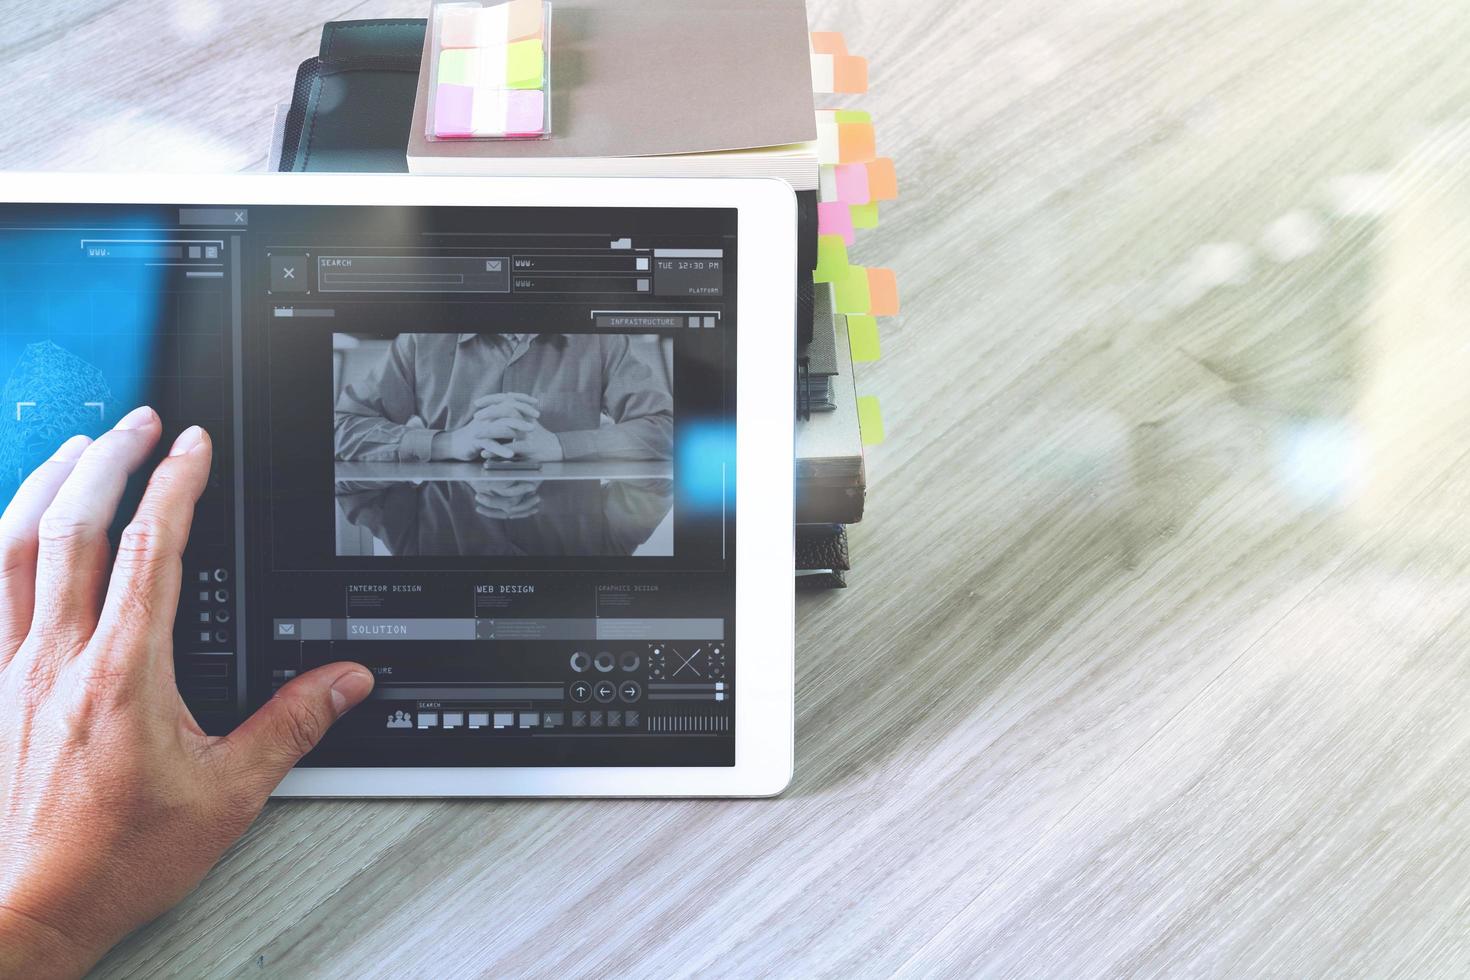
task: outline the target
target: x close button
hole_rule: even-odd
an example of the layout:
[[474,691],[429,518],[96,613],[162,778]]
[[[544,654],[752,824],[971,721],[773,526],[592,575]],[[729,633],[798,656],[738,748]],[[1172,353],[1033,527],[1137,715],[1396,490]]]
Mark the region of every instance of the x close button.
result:
[[285,256],[274,256],[270,256],[271,273],[271,292],[276,293],[305,292],[309,290],[308,273],[310,259],[305,255]]

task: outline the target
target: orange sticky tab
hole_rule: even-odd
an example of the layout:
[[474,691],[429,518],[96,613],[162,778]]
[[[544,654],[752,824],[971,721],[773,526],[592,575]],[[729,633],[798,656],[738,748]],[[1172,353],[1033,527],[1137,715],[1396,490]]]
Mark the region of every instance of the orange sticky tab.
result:
[[899,301],[895,274],[890,268],[867,268],[867,273],[870,302],[870,313],[875,316],[891,316],[899,313]]
[[811,32],[810,39],[812,53],[836,55],[846,55],[847,51],[843,35],[839,32]]
[[838,135],[839,163],[865,162],[872,160],[875,155],[875,134],[872,124],[852,123],[838,124]]
[[833,56],[833,92],[844,94],[865,94],[868,88],[867,73],[867,60],[856,56]]
[[898,191],[894,161],[890,158],[878,158],[866,163],[867,171],[869,195],[870,200],[892,200],[897,197]]
[[507,40],[512,42],[541,36],[543,20],[542,0],[511,0],[507,5]]

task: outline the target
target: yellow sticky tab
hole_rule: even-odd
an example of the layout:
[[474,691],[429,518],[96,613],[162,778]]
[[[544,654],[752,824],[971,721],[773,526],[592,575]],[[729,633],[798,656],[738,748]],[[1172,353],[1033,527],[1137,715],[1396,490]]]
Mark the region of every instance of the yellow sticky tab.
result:
[[879,215],[878,204],[875,200],[866,204],[850,206],[853,228],[872,228],[877,226],[879,222]]
[[813,274],[813,280],[818,283],[829,282],[836,282],[845,275],[849,267],[847,250],[842,236],[835,235],[819,235],[817,251],[818,255],[817,264]]
[[870,312],[870,297],[868,273],[866,267],[851,265],[841,277],[834,282],[834,311],[843,314],[866,314]]
[[846,317],[847,329],[852,359],[856,362],[869,362],[879,360],[880,350],[877,320],[873,315],[855,314]]
[[839,123],[872,123],[872,118],[870,112],[859,110],[833,110],[833,120]]
[[856,399],[862,444],[866,446],[875,445],[883,442],[885,435],[882,417],[878,399],[874,396],[861,396]]
[[544,51],[541,39],[530,39],[511,43],[506,48],[506,85],[510,88],[541,88],[543,80]]

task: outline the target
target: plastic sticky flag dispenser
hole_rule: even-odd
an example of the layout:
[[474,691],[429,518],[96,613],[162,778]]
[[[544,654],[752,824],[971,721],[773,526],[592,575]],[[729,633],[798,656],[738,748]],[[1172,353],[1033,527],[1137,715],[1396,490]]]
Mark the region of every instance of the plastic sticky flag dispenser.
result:
[[551,134],[549,32],[551,4],[542,0],[446,0],[433,4],[430,28],[432,32],[430,98],[426,136],[431,139],[511,139],[544,138]]
[[882,415],[878,400],[875,396],[858,396],[857,401],[858,418],[862,444],[866,446],[876,445],[884,441],[885,435]]

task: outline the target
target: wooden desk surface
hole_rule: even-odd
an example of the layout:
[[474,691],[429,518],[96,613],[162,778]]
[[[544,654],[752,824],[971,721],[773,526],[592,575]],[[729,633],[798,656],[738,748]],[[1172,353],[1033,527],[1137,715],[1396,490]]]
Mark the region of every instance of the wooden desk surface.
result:
[[[1448,976],[1470,972],[1470,332],[1470,17],[1445,0],[1026,0],[968,3],[811,0],[813,25],[839,28],[870,59],[881,146],[897,158],[904,195],[854,250],[857,260],[899,269],[905,314],[882,328],[883,360],[860,371],[861,390],[882,397],[890,441],[870,452],[868,520],[854,530],[852,588],[799,601],[796,780],[782,799],[739,802],[315,802],[275,804],[190,899],[118,947],[99,976],[1115,975]],[[420,0],[25,0],[9,6],[0,67],[10,126],[0,148],[4,168],[257,167],[266,159],[271,114],[328,18],[420,15]]]

